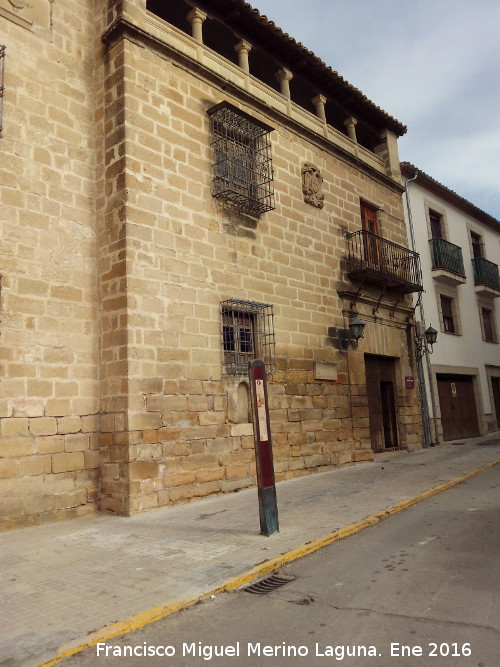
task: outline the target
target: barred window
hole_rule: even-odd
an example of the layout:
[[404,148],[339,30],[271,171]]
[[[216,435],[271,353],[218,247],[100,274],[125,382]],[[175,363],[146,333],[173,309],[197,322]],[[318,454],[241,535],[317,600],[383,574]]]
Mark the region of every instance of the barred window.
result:
[[272,305],[243,300],[229,299],[221,303],[222,335],[222,343],[225,373],[229,375],[244,375],[248,373],[248,362],[259,357],[265,364],[267,374],[273,373],[276,369],[275,354],[274,314]]
[[243,211],[256,215],[274,209],[273,175],[271,157],[270,133],[273,129],[224,101],[208,110],[211,126],[214,165],[213,170],[212,195],[226,203],[230,203]]

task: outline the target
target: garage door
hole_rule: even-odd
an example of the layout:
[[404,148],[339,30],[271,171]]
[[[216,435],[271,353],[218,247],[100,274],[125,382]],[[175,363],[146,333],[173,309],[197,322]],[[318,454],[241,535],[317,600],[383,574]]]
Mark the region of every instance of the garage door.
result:
[[437,380],[444,441],[467,437],[474,437],[479,435],[479,429],[474,389],[472,376],[458,375],[445,375],[437,374]]

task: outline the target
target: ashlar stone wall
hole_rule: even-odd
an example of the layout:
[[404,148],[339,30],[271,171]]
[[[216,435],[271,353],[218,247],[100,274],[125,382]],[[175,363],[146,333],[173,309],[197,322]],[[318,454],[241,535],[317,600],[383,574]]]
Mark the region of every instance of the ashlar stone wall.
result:
[[[2,279],[0,318],[0,528],[84,515],[99,509],[126,514],[246,487],[256,482],[247,379],[224,376],[220,302],[234,298],[274,304],[277,370],[268,380],[277,481],[372,458],[364,354],[388,355],[395,359],[400,444],[410,447],[419,444],[418,395],[404,388],[403,376],[412,374],[407,342],[408,298],[395,307],[385,296],[374,313],[379,294],[367,287],[355,306],[368,325],[358,349],[342,350],[329,330],[347,328],[355,287],[345,275],[346,233],[360,228],[360,200],[378,207],[381,235],[406,245],[394,135],[386,134],[386,148],[372,153],[267,87],[208,51],[184,33],[175,35],[146,13],[144,0],[99,1],[53,0],[15,14],[0,0],[0,43],[6,45],[3,136],[0,140],[0,271]],[[274,128],[271,133],[276,209],[256,218],[222,206],[211,196],[212,157],[207,109],[225,100]],[[306,163],[322,174],[323,208],[304,201],[301,176]],[[318,364],[328,364],[331,380],[317,374]]]
[[[125,431],[116,428],[116,415],[110,417],[103,438],[107,458],[103,461],[103,506],[114,511],[129,513],[255,484],[252,426],[247,420],[239,421],[238,382],[223,375],[220,302],[231,297],[274,304],[278,366],[269,386],[276,472],[279,480],[372,458],[363,356],[367,353],[391,355],[398,359],[397,398],[401,444],[405,445],[419,441],[418,396],[403,389],[403,377],[410,372],[406,333],[409,305],[407,297],[392,317],[386,300],[378,316],[372,316],[372,300],[358,306],[368,319],[367,338],[357,351],[340,352],[328,336],[329,326],[346,327],[349,302],[338,293],[346,285],[343,264],[347,247],[342,230],[356,231],[360,226],[360,200],[379,206],[381,231],[387,239],[406,245],[398,182],[350,161],[279,116],[228,90],[201,68],[194,71],[167,48],[147,48],[133,40],[117,38],[109,44],[108,57],[112,74],[107,142],[106,168],[113,177],[108,193],[123,191],[122,237],[125,241],[126,295],[116,305],[115,320],[122,322],[110,358],[119,359],[120,340],[127,340],[120,375],[128,388],[127,409],[120,419]],[[277,209],[255,219],[223,206],[211,197],[212,159],[207,108],[225,100],[275,128],[271,135]],[[316,164],[323,176],[324,206],[321,210],[303,201],[301,172],[304,163]],[[337,364],[337,380],[315,380],[314,362]]]
[[95,192],[94,74],[95,50],[93,3],[70,0],[40,1],[18,10],[16,3],[0,2],[0,43],[6,45],[3,135],[0,139],[0,272],[2,276],[0,319],[0,526],[23,525],[50,519],[81,515],[95,508],[99,479],[98,292],[94,214]]

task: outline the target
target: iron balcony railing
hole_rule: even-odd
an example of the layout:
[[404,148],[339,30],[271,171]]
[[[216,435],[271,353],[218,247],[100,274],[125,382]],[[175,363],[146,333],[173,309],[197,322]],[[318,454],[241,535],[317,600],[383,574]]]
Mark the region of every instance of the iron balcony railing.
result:
[[454,244],[442,238],[433,238],[429,240],[432,256],[432,269],[443,269],[465,277],[465,274],[462,251],[461,247]]
[[500,289],[499,270],[498,265],[489,261],[482,257],[472,258],[474,278],[474,285],[484,285],[498,290]]
[[348,273],[349,277],[385,286],[385,287],[407,293],[414,292],[422,290],[422,280],[419,254],[365,230],[359,231],[346,235],[348,246]]

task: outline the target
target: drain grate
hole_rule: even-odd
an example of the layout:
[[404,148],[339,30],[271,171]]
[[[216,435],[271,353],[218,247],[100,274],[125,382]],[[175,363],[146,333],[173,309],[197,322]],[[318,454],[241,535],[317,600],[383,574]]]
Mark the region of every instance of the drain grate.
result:
[[262,580],[243,589],[246,592],[263,595],[275,590],[296,579],[293,575],[285,576],[287,575],[273,575]]

